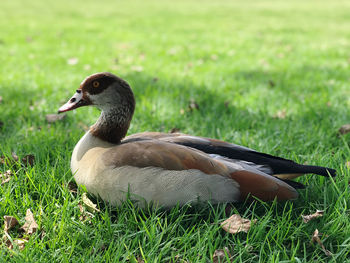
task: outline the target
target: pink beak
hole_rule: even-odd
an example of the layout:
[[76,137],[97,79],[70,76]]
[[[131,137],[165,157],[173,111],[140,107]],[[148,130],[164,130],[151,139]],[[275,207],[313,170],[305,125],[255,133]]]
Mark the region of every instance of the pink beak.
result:
[[81,90],[79,89],[68,102],[59,108],[58,113],[61,113],[65,112],[78,108],[82,106],[90,105],[91,103],[83,99],[83,95]]

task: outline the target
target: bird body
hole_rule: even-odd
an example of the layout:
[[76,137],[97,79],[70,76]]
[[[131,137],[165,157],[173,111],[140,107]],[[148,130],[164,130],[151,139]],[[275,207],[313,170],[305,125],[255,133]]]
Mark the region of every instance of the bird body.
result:
[[[211,200],[215,202],[230,202],[239,200],[239,193],[238,186],[234,181],[227,177],[215,174],[208,174],[196,169],[188,169],[182,170],[165,168],[158,166],[152,165],[147,165],[148,160],[138,157],[139,152],[135,154],[135,151],[143,151],[144,147],[153,146],[151,145],[143,145],[139,142],[131,143],[130,148],[128,144],[114,145],[109,145],[100,139],[95,137],[88,132],[79,142],[74,149],[71,162],[71,168],[75,173],[75,179],[78,184],[83,185],[87,188],[88,192],[100,197],[113,205],[117,204],[129,197],[133,200],[139,201],[140,207],[149,202],[157,203],[168,208],[178,203],[182,205],[188,202],[202,201]],[[119,153],[123,155],[121,158],[118,157]],[[141,161],[133,165],[134,161]],[[126,147],[128,152],[123,152]]]
[[102,110],[100,118],[80,140],[74,149],[71,160],[71,169],[77,183],[86,187],[87,191],[114,205],[118,204],[127,198],[137,201],[138,206],[143,206],[147,203],[152,203],[166,207],[170,207],[180,204],[209,201],[213,203],[222,203],[242,201],[251,196],[267,201],[275,199],[286,200],[297,198],[298,194],[295,188],[302,188],[302,184],[289,180],[305,173],[315,173],[326,176],[336,174],[333,169],[316,166],[301,165],[289,160],[258,152],[248,148],[214,139],[194,136],[178,133],[171,133],[147,132],[134,134],[125,138],[135,107],[135,100],[131,89],[125,81],[110,73],[97,73],[86,78],[82,83],[76,94],[64,105],[60,108],[59,112],[65,112],[83,106],[94,105]]

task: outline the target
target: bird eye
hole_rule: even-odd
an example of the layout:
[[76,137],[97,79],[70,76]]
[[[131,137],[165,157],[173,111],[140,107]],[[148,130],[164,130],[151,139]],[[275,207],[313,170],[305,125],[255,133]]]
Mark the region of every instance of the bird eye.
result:
[[100,85],[98,81],[95,81],[92,83],[94,88],[100,87],[98,86]]

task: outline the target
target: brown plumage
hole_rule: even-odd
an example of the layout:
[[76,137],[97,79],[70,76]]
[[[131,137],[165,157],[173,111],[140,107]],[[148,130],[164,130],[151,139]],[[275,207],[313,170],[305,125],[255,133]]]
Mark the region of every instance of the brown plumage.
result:
[[[292,161],[262,153],[240,146],[214,139],[186,135],[179,133],[170,134],[155,132],[147,132],[135,134],[123,139],[127,132],[135,109],[135,102],[133,93],[127,82],[110,73],[98,73],[90,76],[82,82],[76,94],[64,105],[60,108],[59,112],[65,112],[83,106],[94,105],[102,110],[100,118],[81,139],[76,146],[72,154],[71,167],[73,173],[78,184],[85,185],[88,191],[113,204],[117,204],[128,196],[139,201],[139,205],[144,205],[143,201],[156,203],[168,207],[189,202],[203,201],[220,202],[236,202],[251,196],[267,201],[275,199],[282,200],[294,199],[299,195],[294,187],[301,188],[301,184],[287,180],[294,176],[298,176],[307,173],[316,173],[322,175],[335,175],[335,171],[329,168],[300,165]],[[276,177],[280,176],[283,180]]]

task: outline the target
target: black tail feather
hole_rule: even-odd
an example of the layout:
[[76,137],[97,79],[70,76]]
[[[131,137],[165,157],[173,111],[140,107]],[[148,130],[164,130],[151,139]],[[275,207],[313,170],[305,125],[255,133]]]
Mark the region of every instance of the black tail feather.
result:
[[302,165],[290,160],[279,157],[273,156],[268,154],[257,152],[253,150],[242,149],[241,147],[235,147],[233,144],[229,147],[213,145],[209,145],[197,143],[183,142],[177,142],[175,143],[190,147],[195,148],[204,152],[212,154],[218,154],[226,157],[232,159],[242,160],[255,163],[256,164],[269,166],[272,170],[274,174],[285,174],[298,173],[302,174],[309,173],[317,174],[323,176],[336,176],[336,170],[330,168],[318,166],[306,165]]
[[308,165],[298,165],[299,167],[295,170],[299,170],[299,173],[310,173],[317,174],[323,176],[330,177],[328,176],[335,177],[336,175],[336,170],[334,169],[325,167]]

